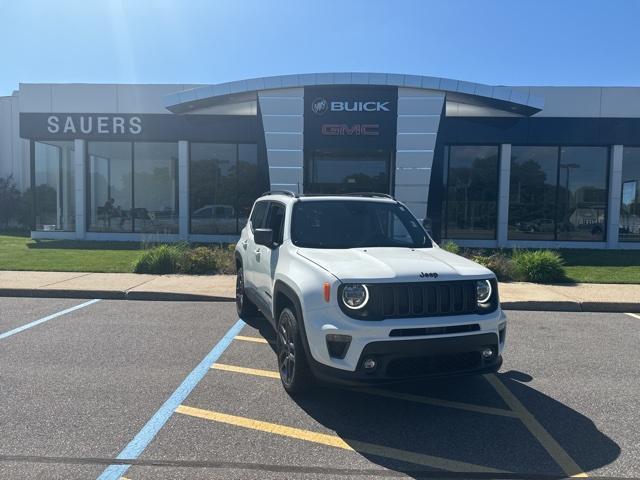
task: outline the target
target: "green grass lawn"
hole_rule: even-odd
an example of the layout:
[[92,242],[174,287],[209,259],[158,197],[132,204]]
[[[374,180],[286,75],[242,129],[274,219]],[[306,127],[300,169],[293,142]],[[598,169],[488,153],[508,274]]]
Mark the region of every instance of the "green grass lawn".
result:
[[66,271],[93,272],[132,272],[132,264],[141,254],[141,244],[132,242],[96,242],[52,240],[34,241],[24,234],[10,234],[0,234],[0,270]]
[[589,283],[640,283],[640,250],[600,250],[567,249],[559,251],[565,261],[567,276],[571,281]]
[[[20,233],[0,232],[0,270],[69,271],[94,272],[131,272],[133,262],[141,255],[142,245],[134,242],[102,242],[50,240],[37,242],[30,239],[28,234]],[[568,280],[574,282],[599,283],[640,283],[640,250],[600,250],[567,249],[559,251],[565,261]]]

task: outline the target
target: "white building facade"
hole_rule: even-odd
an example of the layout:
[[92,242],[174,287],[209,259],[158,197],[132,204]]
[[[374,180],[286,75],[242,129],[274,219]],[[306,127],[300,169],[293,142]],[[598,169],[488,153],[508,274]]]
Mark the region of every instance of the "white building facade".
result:
[[256,197],[266,190],[289,190],[299,193],[341,193],[373,191],[392,194],[432,227],[434,237],[476,247],[513,247],[640,248],[640,88],[598,87],[502,87],[434,77],[372,73],[322,73],[261,78],[216,85],[23,84],[9,97],[0,97],[0,177],[11,176],[32,206],[32,237],[96,240],[230,242],[236,240]]

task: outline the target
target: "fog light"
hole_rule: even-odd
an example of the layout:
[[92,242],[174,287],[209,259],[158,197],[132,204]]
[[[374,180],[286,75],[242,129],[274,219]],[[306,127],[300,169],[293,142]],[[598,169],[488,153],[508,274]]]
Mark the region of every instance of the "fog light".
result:
[[368,358],[364,360],[363,364],[363,368],[367,370],[371,370],[375,368],[377,364],[376,365],[376,361],[372,358]]
[[344,358],[351,343],[352,337],[348,335],[336,334],[326,334],[326,341],[327,347],[329,354],[332,358],[342,359]]
[[483,358],[488,359],[492,357],[493,355],[493,350],[490,348],[486,348],[482,350],[482,354]]

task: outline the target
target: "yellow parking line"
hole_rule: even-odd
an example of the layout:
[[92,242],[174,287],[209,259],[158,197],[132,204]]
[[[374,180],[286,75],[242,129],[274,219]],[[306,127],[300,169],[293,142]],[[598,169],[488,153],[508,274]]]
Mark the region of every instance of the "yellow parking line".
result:
[[244,336],[238,335],[234,337],[234,339],[244,341],[259,343],[267,344],[269,343],[266,339],[258,337]]
[[[473,412],[499,416],[518,418],[518,414],[510,410],[471,404],[462,402],[456,402],[410,394],[390,391],[374,388],[360,390],[350,389],[348,390],[358,393],[364,393],[377,396],[397,399],[448,408],[464,410]],[[221,370],[277,379],[281,377],[277,371],[248,368],[231,365],[215,363],[211,368]]]
[[264,370],[258,369],[248,368],[224,364],[216,363],[211,366],[212,369],[214,369],[233,372],[247,374],[257,376],[280,379],[280,374],[276,371]]
[[492,415],[518,418],[518,414],[510,410],[499,408],[490,407],[460,402],[451,401],[430,397],[425,397],[417,395],[405,393],[390,391],[379,389],[365,389],[361,392],[378,396],[403,400],[430,405],[462,410]]
[[429,467],[458,472],[504,473],[503,471],[469,463],[449,459],[363,442],[350,440],[346,441],[336,435],[324,434],[263,421],[180,405],[176,410],[176,413],[264,432],[351,451],[383,457]]
[[512,410],[517,413],[521,420],[530,432],[568,476],[575,477],[588,477],[576,463],[562,447],[524,406],[517,398],[502,382],[495,374],[485,374],[484,376],[509,407]]
[[626,313],[626,315],[633,317],[637,319],[640,319],[640,315],[632,313]]

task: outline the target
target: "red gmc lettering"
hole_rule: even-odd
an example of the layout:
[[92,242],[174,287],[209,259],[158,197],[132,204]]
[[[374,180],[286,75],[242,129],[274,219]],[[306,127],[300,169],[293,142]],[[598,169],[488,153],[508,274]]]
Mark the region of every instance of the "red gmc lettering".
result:
[[321,126],[321,131],[322,135],[335,136],[379,136],[379,124],[355,124],[351,125],[345,124],[325,124]]

